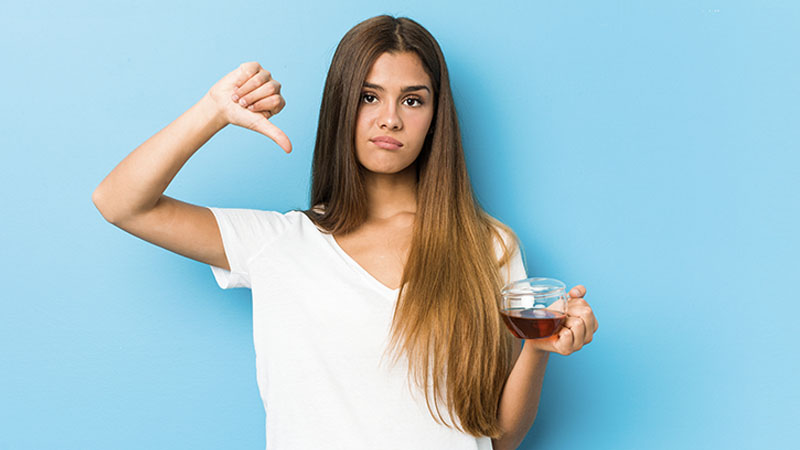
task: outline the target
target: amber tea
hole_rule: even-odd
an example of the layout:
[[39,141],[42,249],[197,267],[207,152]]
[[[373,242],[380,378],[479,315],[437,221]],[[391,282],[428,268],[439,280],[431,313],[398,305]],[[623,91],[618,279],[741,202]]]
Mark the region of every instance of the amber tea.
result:
[[567,305],[569,298],[566,292],[566,287],[563,282],[550,278],[529,278],[507,284],[501,291],[502,303],[500,310],[502,318],[513,335],[521,339],[537,339],[547,337],[556,333],[566,320]]
[[544,309],[522,309],[518,310],[507,310],[501,311],[502,317],[509,329],[517,338],[524,339],[535,339],[548,337],[556,333],[565,320],[566,316],[565,314]]

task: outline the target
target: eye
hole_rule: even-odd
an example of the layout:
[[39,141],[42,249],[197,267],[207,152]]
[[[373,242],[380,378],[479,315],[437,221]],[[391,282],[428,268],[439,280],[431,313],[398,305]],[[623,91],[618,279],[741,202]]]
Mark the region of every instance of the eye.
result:
[[376,99],[377,98],[373,95],[369,93],[363,93],[361,97],[363,102],[368,103],[373,103]]
[[418,107],[422,105],[423,103],[420,98],[411,97],[407,99],[406,98],[407,102],[417,102],[415,103],[409,104],[409,106],[416,107]]

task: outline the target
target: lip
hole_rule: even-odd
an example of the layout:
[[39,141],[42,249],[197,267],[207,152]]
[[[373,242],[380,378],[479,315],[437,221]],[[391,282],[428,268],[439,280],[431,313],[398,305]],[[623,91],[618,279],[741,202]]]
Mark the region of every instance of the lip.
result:
[[401,142],[388,136],[378,136],[369,140],[379,147],[392,150],[397,149],[403,146]]

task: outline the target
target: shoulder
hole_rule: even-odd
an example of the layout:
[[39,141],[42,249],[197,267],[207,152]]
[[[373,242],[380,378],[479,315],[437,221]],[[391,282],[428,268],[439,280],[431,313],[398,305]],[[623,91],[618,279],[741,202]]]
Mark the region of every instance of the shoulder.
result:
[[264,234],[277,235],[291,228],[297,228],[302,226],[305,214],[301,211],[293,210],[284,213],[272,210],[267,210],[247,208],[229,208],[209,207],[221,228],[228,228],[234,230],[239,234]]
[[494,249],[496,254],[502,265],[506,263],[511,257],[515,253],[519,251],[520,243],[516,234],[512,228],[499,220],[487,214],[486,216],[491,226],[490,232]]
[[512,228],[496,219],[492,217],[490,217],[495,255],[500,272],[500,277],[503,284],[516,280],[527,278],[527,272],[521,242]]

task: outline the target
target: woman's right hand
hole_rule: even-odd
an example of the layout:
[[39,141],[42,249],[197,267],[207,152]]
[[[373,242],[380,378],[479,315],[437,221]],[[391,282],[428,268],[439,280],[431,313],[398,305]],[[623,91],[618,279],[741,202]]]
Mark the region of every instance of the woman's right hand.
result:
[[272,123],[268,119],[282,110],[285,105],[285,100],[280,94],[281,84],[272,79],[270,72],[264,69],[256,62],[248,62],[243,64],[220,80],[208,91],[208,95],[218,109],[218,113],[222,116],[227,123],[237,125],[260,133],[268,137],[278,144],[287,153],[291,152],[292,145],[285,133]]

